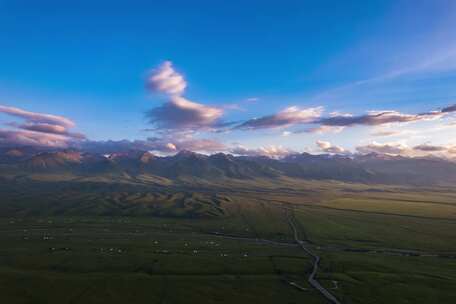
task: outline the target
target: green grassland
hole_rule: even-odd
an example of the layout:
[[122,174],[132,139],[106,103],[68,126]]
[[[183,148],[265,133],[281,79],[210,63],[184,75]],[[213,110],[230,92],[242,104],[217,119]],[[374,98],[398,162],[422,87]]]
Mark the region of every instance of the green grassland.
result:
[[[456,191],[450,188],[420,188],[357,184],[328,181],[260,180],[174,183],[150,181],[145,177],[139,180],[95,181],[56,178],[16,179],[3,179],[0,188],[0,303],[315,303],[326,303],[324,298],[307,284],[307,277],[312,267],[312,260],[295,242],[286,214],[292,215],[301,236],[322,259],[317,278],[344,303],[456,303]],[[298,284],[302,289],[296,288],[291,282]]]

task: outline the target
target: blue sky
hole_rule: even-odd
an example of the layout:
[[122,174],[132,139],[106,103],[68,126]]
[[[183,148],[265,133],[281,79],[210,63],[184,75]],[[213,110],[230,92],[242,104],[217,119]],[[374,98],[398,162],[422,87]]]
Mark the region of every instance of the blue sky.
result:
[[[364,115],[370,111],[390,110],[407,116],[440,109],[456,104],[456,2],[450,0],[422,1],[205,1],[79,1],[75,2],[0,0],[0,104],[35,113],[46,113],[66,117],[75,122],[72,132],[82,133],[91,141],[127,139],[131,141],[161,138],[164,143],[173,139],[180,141],[182,147],[191,140],[213,140],[230,147],[239,146],[258,151],[272,146],[297,151],[325,149],[318,141],[352,150],[374,143],[380,145],[452,145],[452,114],[430,119],[402,119],[398,122],[352,124],[315,132],[321,118],[336,115]],[[190,109],[204,112],[212,107],[224,112],[208,122],[184,125],[178,121],[186,112],[175,113],[176,102],[173,95],[150,87],[150,77],[159,71],[165,62],[169,62],[173,70],[185,80],[186,88],[178,96],[207,108]],[[236,126],[255,118],[270,117],[290,107],[298,107],[292,119],[283,124],[243,128]],[[11,140],[24,117],[8,110],[0,116],[1,128],[9,135],[4,141]],[[310,125],[301,112],[310,109],[321,109]],[[390,129],[405,131],[401,134],[384,136]],[[42,123],[26,117],[25,124]],[[231,123],[229,127],[219,128],[222,123]],[[429,129],[440,129],[434,134],[429,134]],[[164,123],[162,115],[171,115]],[[181,127],[169,127],[174,122]]]

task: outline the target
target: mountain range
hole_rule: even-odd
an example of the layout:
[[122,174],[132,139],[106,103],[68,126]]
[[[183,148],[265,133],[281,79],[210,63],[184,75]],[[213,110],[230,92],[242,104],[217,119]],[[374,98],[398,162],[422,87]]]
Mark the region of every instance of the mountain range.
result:
[[74,150],[64,150],[44,151],[31,148],[2,148],[0,152],[0,175],[17,175],[26,176],[30,174],[69,174],[73,176],[115,176],[126,175],[130,176],[147,175],[177,181],[193,178],[204,180],[236,179],[240,180],[253,179],[275,179],[286,178],[320,180],[334,180],[348,182],[425,185],[453,185],[456,181],[456,164],[447,160],[435,158],[417,158],[376,154],[361,154],[348,156],[324,154],[315,155],[307,153],[293,154],[280,159],[274,159],[263,156],[237,156],[221,153],[206,155],[184,150],[172,156],[158,156],[146,151],[132,151],[113,153],[106,155]]

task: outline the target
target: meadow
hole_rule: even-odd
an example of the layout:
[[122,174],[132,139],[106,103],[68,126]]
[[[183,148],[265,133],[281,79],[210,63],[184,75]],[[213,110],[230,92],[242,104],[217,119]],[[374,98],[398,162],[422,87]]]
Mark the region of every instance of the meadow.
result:
[[312,259],[295,242],[287,216],[291,215],[302,239],[312,251],[322,257],[317,279],[343,303],[456,303],[456,193],[450,188],[419,188],[318,181],[298,181],[287,179],[277,183],[262,180],[231,183],[162,185],[125,182],[116,184],[106,183],[35,181],[10,181],[2,183],[0,213],[0,303],[253,303],[327,303],[324,297],[306,282],[312,267]]

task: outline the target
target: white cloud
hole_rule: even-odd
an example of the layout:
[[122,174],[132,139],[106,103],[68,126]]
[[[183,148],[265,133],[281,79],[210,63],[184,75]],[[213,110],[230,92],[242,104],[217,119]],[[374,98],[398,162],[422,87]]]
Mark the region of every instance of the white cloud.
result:
[[335,145],[331,144],[330,142],[321,140],[317,140],[316,143],[320,150],[327,153],[338,154],[342,154],[347,153],[347,150],[346,150],[342,147]]
[[85,150],[93,152],[107,154],[115,152],[123,152],[133,150],[139,150],[159,152],[167,154],[177,152],[183,150],[189,150],[197,152],[207,153],[227,151],[227,147],[222,143],[214,139],[196,138],[188,136],[181,137],[177,136],[164,136],[166,137],[154,138],[149,138],[145,140],[136,140],[132,141],[128,140],[112,141],[86,141],[81,143],[80,147]]
[[363,154],[376,153],[380,154],[397,155],[409,154],[410,148],[406,145],[402,143],[395,142],[383,143],[374,142],[371,143],[363,146],[359,146],[355,148],[359,153]]
[[233,147],[229,152],[237,155],[252,156],[265,156],[273,158],[281,158],[291,154],[297,153],[296,152],[290,149],[280,146],[271,145],[269,146],[261,147],[253,149],[242,146],[238,146],[234,148]]
[[177,147],[172,143],[168,143],[164,146],[170,150],[175,151],[177,150]]
[[185,90],[187,86],[187,82],[181,74],[175,71],[173,67],[172,62],[168,61],[164,61],[157,69],[153,70],[147,81],[147,85],[152,91],[172,95],[182,95]]

